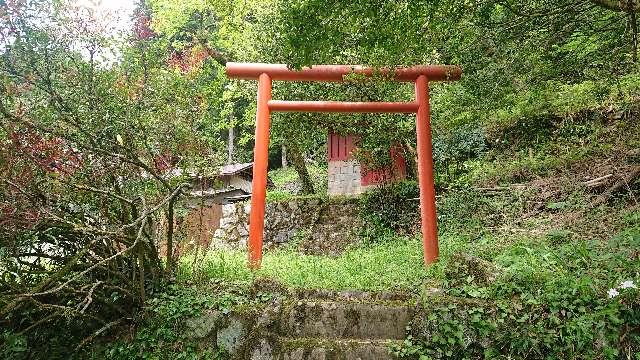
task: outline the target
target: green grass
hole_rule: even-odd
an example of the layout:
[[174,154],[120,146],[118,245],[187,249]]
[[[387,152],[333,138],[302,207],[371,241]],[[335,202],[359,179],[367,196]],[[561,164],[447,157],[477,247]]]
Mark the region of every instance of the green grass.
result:
[[[197,269],[192,270],[190,259],[186,259],[181,269],[181,279],[201,278],[228,281],[250,281],[259,277],[268,277],[279,281],[288,286],[298,288],[315,288],[373,290],[398,289],[406,290],[415,289],[423,283],[433,281],[442,277],[442,263],[426,267],[423,262],[421,242],[414,238],[399,238],[377,244],[363,245],[349,249],[339,256],[334,257],[307,255],[299,253],[292,249],[280,249],[265,252],[261,269],[252,271],[247,268],[247,252],[227,250],[210,252],[200,263]],[[444,235],[440,240],[441,254],[445,259],[451,253],[458,250],[466,243],[466,239]]]
[[[178,280],[185,282],[205,282],[213,280],[231,283],[249,283],[258,278],[268,278],[276,280],[287,287],[311,289],[393,290],[418,291],[425,287],[446,287],[446,269],[456,265],[451,263],[452,255],[461,252],[488,260],[499,267],[504,276],[527,276],[541,284],[559,278],[578,278],[586,276],[591,278],[594,286],[603,289],[625,279],[633,279],[635,275],[629,268],[633,250],[639,240],[637,227],[632,226],[621,234],[610,239],[594,240],[572,240],[568,233],[558,231],[543,235],[497,236],[487,235],[474,239],[449,233],[442,234],[440,238],[440,262],[426,267],[423,262],[421,242],[414,238],[399,238],[381,243],[354,247],[335,257],[307,255],[285,248],[265,252],[261,269],[253,270],[248,269],[246,251],[234,250],[222,250],[210,252],[192,268],[192,259],[184,257]],[[615,262],[619,271],[610,271]]]
[[280,188],[286,185],[286,184],[298,181],[298,174],[292,166],[287,168],[282,168],[269,171],[269,176],[276,188]]
[[[296,195],[289,192],[288,185],[295,183],[299,183],[299,177],[296,171],[293,167],[289,166],[287,169],[282,168],[269,171],[269,176],[275,187],[274,189],[269,191],[267,195],[272,194],[277,198],[281,198],[287,195]],[[326,165],[307,165],[307,169],[308,171],[317,194],[325,194],[327,189],[327,169]]]

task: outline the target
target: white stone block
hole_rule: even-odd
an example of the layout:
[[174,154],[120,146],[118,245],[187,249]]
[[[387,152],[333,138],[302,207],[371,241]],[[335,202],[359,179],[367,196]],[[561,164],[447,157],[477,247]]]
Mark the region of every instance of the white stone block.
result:
[[235,206],[235,204],[226,204],[222,205],[222,217],[228,217],[234,214],[236,209]]

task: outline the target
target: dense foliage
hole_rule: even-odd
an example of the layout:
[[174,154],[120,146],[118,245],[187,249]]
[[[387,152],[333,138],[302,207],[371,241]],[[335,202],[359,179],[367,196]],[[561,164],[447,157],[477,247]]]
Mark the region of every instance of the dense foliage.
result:
[[405,234],[415,234],[419,229],[419,218],[415,215],[419,213],[419,192],[418,183],[414,181],[407,181],[398,183],[388,184],[379,188],[374,189],[362,195],[360,202],[360,216],[364,223],[361,236],[368,242],[375,242],[394,237],[396,233]]
[[[104,33],[108,25],[88,10],[74,7],[72,3],[31,1],[0,3],[1,52],[0,147],[0,202],[2,231],[0,235],[0,310],[4,341],[15,344],[15,357],[69,354],[129,319],[154,289],[173,270],[173,226],[159,226],[161,219],[172,223],[174,203],[188,187],[179,178],[166,176],[167,169],[180,167],[205,171],[217,162],[214,125],[210,120],[210,104],[204,99],[221,90],[216,82],[217,71],[213,63],[188,72],[175,69],[168,61],[165,44],[147,27],[148,17],[142,7],[136,17],[136,31],[124,41]],[[160,258],[160,243],[166,243],[166,266]],[[113,52],[120,52],[121,62],[113,63]]]
[[249,298],[247,286],[230,286],[223,289],[207,288],[206,291],[171,285],[147,303],[144,309],[145,316],[139,317],[141,322],[147,320],[144,327],[141,327],[130,341],[118,341],[103,347],[98,347],[91,352],[91,359],[104,359],[123,360],[136,358],[151,359],[166,358],[169,353],[176,359],[230,359],[224,349],[216,348],[215,344],[208,344],[200,347],[190,336],[189,331],[185,325],[185,319],[200,315],[205,311],[217,311],[226,314],[241,306],[255,305],[266,299],[261,293],[254,299]]
[[[640,323],[640,306],[637,286],[633,279],[637,277],[637,262],[633,253],[640,240],[640,234],[637,229],[619,235],[604,245],[594,241],[564,243],[556,247],[551,245],[532,247],[522,244],[502,253],[495,260],[498,269],[492,269],[481,260],[464,257],[452,257],[448,264],[446,281],[452,286],[442,296],[425,297],[421,316],[412,323],[412,334],[395,352],[403,357],[413,358],[419,355],[421,359],[506,358],[536,359],[543,358],[595,358],[612,359],[637,357],[640,347],[640,335],[637,330]],[[610,269],[616,269],[614,277]]]

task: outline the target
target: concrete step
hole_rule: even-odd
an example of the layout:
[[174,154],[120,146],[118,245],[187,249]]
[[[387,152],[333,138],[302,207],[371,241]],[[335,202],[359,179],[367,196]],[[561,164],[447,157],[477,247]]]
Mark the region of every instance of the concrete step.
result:
[[389,346],[392,341],[384,340],[335,340],[299,338],[279,338],[279,354],[275,359],[284,360],[389,360],[396,359],[389,352]]
[[386,303],[390,302],[405,303],[411,302],[415,297],[410,293],[402,291],[387,291],[381,292],[353,290],[339,290],[317,289],[295,289],[294,294],[296,299],[311,300],[344,301],[355,302],[367,302]]
[[341,301],[332,301],[313,299],[307,299],[288,304],[283,309],[280,321],[280,332],[282,336],[301,338],[343,339],[364,339],[371,340],[404,339],[406,327],[411,317],[411,307],[406,302],[392,301],[359,301],[355,300]]

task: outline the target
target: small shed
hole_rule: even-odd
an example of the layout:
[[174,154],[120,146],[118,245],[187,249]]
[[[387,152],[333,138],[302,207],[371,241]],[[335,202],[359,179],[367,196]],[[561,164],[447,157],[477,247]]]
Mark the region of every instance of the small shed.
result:
[[392,164],[387,167],[375,169],[368,169],[356,159],[354,158],[353,153],[356,148],[358,137],[355,135],[340,135],[333,132],[329,132],[328,139],[328,195],[356,195],[365,191],[370,188],[375,187],[388,182],[400,181],[406,178],[406,163],[404,158],[400,152],[392,148],[389,150],[392,160]]
[[[178,252],[197,246],[207,248],[216,230],[220,228],[223,215],[223,205],[251,199],[253,171],[253,162],[245,163],[230,164],[220,167],[214,175],[200,175],[192,171],[184,171],[180,169],[174,169],[166,173],[164,177],[185,177],[193,188],[187,197],[182,200],[187,211],[175,216],[175,230],[183,232],[185,238]],[[267,178],[267,186],[272,187],[273,183]]]
[[247,194],[251,194],[252,190],[253,166],[253,162],[247,162],[249,163],[230,164],[221,167],[218,175],[223,184],[223,188],[234,188],[244,190]]
[[[252,190],[253,168],[253,161],[246,163],[242,163],[230,164],[222,166],[215,175],[209,177],[191,176],[191,182],[193,186],[193,191],[189,194],[194,198],[206,198],[208,203],[226,204],[245,200],[251,197]],[[273,184],[269,178],[267,180],[267,186],[272,188]]]

